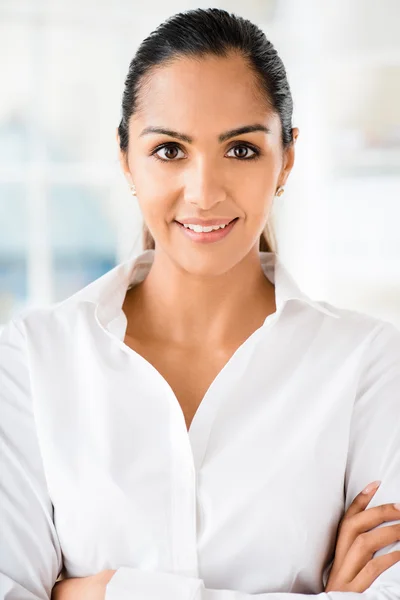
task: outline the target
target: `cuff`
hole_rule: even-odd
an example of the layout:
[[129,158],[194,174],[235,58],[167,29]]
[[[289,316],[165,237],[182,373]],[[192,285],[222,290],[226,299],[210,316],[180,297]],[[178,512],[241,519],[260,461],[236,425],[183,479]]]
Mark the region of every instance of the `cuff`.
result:
[[105,600],[193,600],[200,589],[201,585],[201,580],[187,577],[171,573],[146,571],[134,568],[126,567],[120,567],[116,571],[106,586]]

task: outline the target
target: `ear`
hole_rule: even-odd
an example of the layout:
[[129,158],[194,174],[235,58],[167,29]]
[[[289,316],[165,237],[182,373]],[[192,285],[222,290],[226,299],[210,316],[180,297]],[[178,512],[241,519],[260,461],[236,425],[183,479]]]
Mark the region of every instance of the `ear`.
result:
[[118,152],[119,162],[124,175],[127,180],[129,185],[132,185],[133,181],[132,182],[132,177],[129,168],[129,166],[127,158],[127,153],[120,149],[120,138],[118,128],[116,130],[116,139],[118,146]]
[[291,145],[285,150],[284,155],[283,167],[281,173],[279,180],[279,185],[283,187],[286,183],[294,164],[295,158],[295,145],[297,141],[299,134],[299,130],[296,126],[296,128],[292,128],[292,133],[293,141]]

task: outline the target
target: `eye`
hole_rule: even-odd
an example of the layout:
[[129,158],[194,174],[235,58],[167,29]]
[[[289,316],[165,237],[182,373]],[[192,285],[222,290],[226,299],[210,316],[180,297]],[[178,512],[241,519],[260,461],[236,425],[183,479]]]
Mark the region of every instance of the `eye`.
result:
[[[183,151],[177,145],[172,143],[164,144],[162,146],[158,146],[151,154],[155,158],[162,161],[166,162],[170,162],[177,158],[177,151]],[[165,151],[164,157],[161,157],[158,153],[162,151]],[[183,157],[178,157],[181,158]]]
[[[254,148],[249,145],[240,143],[232,147],[229,151],[230,153],[232,150],[236,153],[233,157],[238,159],[241,160],[249,160],[258,158],[259,154],[259,152]],[[253,153],[249,157],[248,153],[249,151]],[[239,150],[241,152],[235,152]]]
[[[164,162],[171,162],[177,159],[181,159],[183,156],[179,156],[179,152],[183,152],[177,144],[173,143],[166,143],[156,148],[151,154],[155,158]],[[257,149],[248,144],[240,143],[232,147],[229,152],[233,150],[235,154],[230,156],[239,160],[251,160],[259,157],[260,153]],[[163,152],[163,156],[159,155]]]

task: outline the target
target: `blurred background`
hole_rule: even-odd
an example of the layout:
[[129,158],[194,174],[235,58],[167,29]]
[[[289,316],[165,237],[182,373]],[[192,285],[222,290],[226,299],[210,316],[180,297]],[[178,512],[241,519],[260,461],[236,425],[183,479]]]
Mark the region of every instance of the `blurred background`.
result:
[[280,256],[306,294],[389,320],[400,327],[400,2],[396,0],[231,0],[208,3],[199,0],[152,0],[148,3],[131,0],[0,0],[0,325],[23,310],[64,299],[133,254],[141,251],[141,215],[119,167],[115,130],[119,122],[123,87],[130,61],[142,39],[169,15],[192,8],[216,6],[256,21],[276,47],[285,64],[294,99],[294,125],[300,128],[295,164],[283,197],[274,205],[274,219]]

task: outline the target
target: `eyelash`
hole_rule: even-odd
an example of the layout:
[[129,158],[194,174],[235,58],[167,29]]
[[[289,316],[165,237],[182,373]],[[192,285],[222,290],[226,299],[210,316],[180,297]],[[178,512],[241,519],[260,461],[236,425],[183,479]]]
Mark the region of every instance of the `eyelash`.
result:
[[[157,154],[161,149],[166,148],[177,148],[182,151],[179,144],[174,143],[170,142],[161,145],[157,147],[152,151],[151,156],[163,163],[170,162],[176,162],[183,159],[168,159],[160,158]],[[228,152],[235,148],[240,147],[244,147],[249,149],[255,153],[251,157],[247,158],[229,157],[241,161],[246,161],[255,160],[259,158],[261,153],[258,149],[250,144],[242,142],[234,145],[230,148]]]

